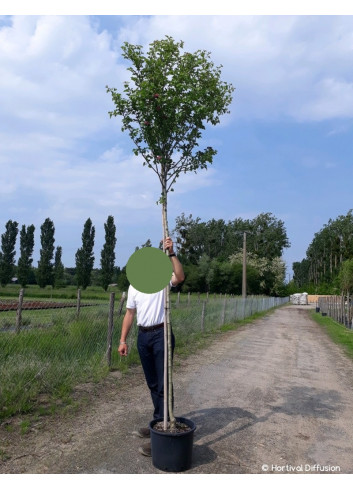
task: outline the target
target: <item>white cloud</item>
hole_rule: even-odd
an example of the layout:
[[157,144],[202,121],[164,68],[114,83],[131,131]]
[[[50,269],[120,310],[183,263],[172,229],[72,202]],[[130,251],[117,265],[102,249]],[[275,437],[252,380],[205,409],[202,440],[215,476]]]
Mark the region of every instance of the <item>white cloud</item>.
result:
[[120,44],[125,40],[147,46],[150,42],[167,34],[178,40],[183,39],[187,50],[205,49],[211,51],[215,64],[223,64],[223,78],[234,85],[236,89],[232,111],[234,117],[250,119],[259,118],[273,119],[290,118],[300,121],[313,121],[352,116],[351,101],[352,93],[353,69],[351,61],[353,46],[353,18],[341,16],[229,16],[156,16],[149,18],[139,18],[119,33]]
[[69,143],[75,139],[85,137],[108,128],[110,123],[107,115],[110,101],[105,89],[106,84],[120,80],[120,71],[116,61],[116,54],[110,47],[110,37],[105,31],[99,34],[93,30],[88,19],[84,17],[62,17],[58,16],[38,17],[14,17],[12,26],[5,27],[0,30],[0,102],[2,109],[2,117],[6,117],[21,128],[27,129],[29,125],[34,129],[64,137]]

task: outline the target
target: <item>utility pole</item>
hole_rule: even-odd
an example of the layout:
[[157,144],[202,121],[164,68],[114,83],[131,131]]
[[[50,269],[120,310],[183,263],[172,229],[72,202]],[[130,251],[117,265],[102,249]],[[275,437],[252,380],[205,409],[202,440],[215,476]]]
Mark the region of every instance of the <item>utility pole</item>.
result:
[[246,287],[246,232],[244,232],[243,235],[243,260],[242,279],[242,298],[246,298],[247,294]]

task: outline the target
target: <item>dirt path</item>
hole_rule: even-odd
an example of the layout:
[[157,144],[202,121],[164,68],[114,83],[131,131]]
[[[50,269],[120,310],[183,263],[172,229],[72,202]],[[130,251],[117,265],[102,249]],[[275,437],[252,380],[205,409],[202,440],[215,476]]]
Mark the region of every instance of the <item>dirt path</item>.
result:
[[[353,363],[307,315],[308,306],[289,306],[277,309],[274,313],[232,332],[222,335],[207,349],[179,362],[175,370],[175,415],[193,419],[197,426],[194,445],[193,465],[189,473],[328,473],[353,473],[353,414]],[[130,435],[133,429],[150,421],[152,411],[150,399],[140,367],[118,382],[113,374],[94,396],[90,392],[90,402],[77,416],[43,421],[22,437],[11,437],[3,425],[0,431],[0,442],[9,458],[0,465],[0,473],[160,473],[153,466],[150,459],[139,454],[137,450],[141,440]]]

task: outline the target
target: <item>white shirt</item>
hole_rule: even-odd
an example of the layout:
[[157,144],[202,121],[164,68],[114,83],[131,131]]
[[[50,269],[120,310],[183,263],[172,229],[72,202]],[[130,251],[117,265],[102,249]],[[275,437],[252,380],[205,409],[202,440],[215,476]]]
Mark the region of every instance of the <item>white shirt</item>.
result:
[[[137,324],[146,327],[156,325],[164,322],[164,289],[156,293],[143,293],[137,290],[130,284],[128,291],[128,294],[126,306],[129,309],[137,309]],[[173,286],[172,282],[169,283],[170,287]]]

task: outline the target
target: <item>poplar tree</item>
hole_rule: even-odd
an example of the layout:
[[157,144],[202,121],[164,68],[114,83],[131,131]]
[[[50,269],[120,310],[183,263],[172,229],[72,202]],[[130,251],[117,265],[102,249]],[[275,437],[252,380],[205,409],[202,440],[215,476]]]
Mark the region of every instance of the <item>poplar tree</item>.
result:
[[53,286],[54,282],[53,263],[55,238],[54,237],[55,233],[55,229],[53,221],[48,217],[44,222],[41,227],[41,234],[40,241],[41,239],[40,259],[38,262],[37,279],[38,285],[42,288],[46,287],[48,284]]
[[18,268],[17,272],[18,280],[22,287],[26,287],[29,281],[29,276],[33,260],[32,256],[34,247],[34,236],[35,226],[31,225],[27,227],[23,225],[20,232],[20,257],[18,261]]
[[15,261],[15,255],[16,253],[15,248],[18,231],[18,222],[10,220],[6,224],[6,231],[1,236],[1,242],[0,265],[0,281],[2,286],[6,286],[11,280],[13,276]]
[[94,257],[93,253],[95,234],[95,229],[90,218],[88,218],[84,225],[82,236],[82,247],[78,249],[75,256],[76,262],[77,286],[86,289],[91,283],[91,276],[93,268],[94,262]]
[[101,269],[102,285],[105,292],[108,288],[108,285],[111,283],[114,272],[115,260],[116,233],[116,228],[113,216],[108,216],[107,222],[104,224],[105,234],[105,242],[103,248],[101,252]]
[[[161,184],[161,195],[159,201],[162,205],[163,243],[169,234],[167,214],[167,197],[180,174],[207,168],[212,162],[217,150],[209,146],[199,150],[199,141],[207,124],[215,125],[220,122],[220,116],[228,112],[228,107],[231,102],[233,89],[232,85],[221,81],[221,67],[215,67],[210,58],[210,53],[199,49],[195,53],[185,52],[183,41],[177,42],[170,36],[152,42],[146,55],[143,52],[143,47],[125,42],[122,48],[122,55],[130,64],[131,80],[124,83],[123,94],[115,88],[107,88],[107,92],[111,94],[115,109],[109,112],[110,117],[121,117],[122,131],[127,131],[135,146],[133,152],[142,158],[142,163],[155,172]],[[164,365],[168,373],[168,382],[164,385],[166,393],[168,383],[168,406],[171,428],[175,428],[175,419],[172,407],[172,368],[170,310],[170,291],[168,285],[165,290],[165,316],[167,335],[165,347],[168,351],[168,365]],[[165,408],[163,429],[167,429],[167,414]]]
[[54,266],[54,284],[56,287],[60,287],[62,285],[64,276],[64,266],[62,262],[62,248],[63,247],[59,246],[56,249],[55,253]]

